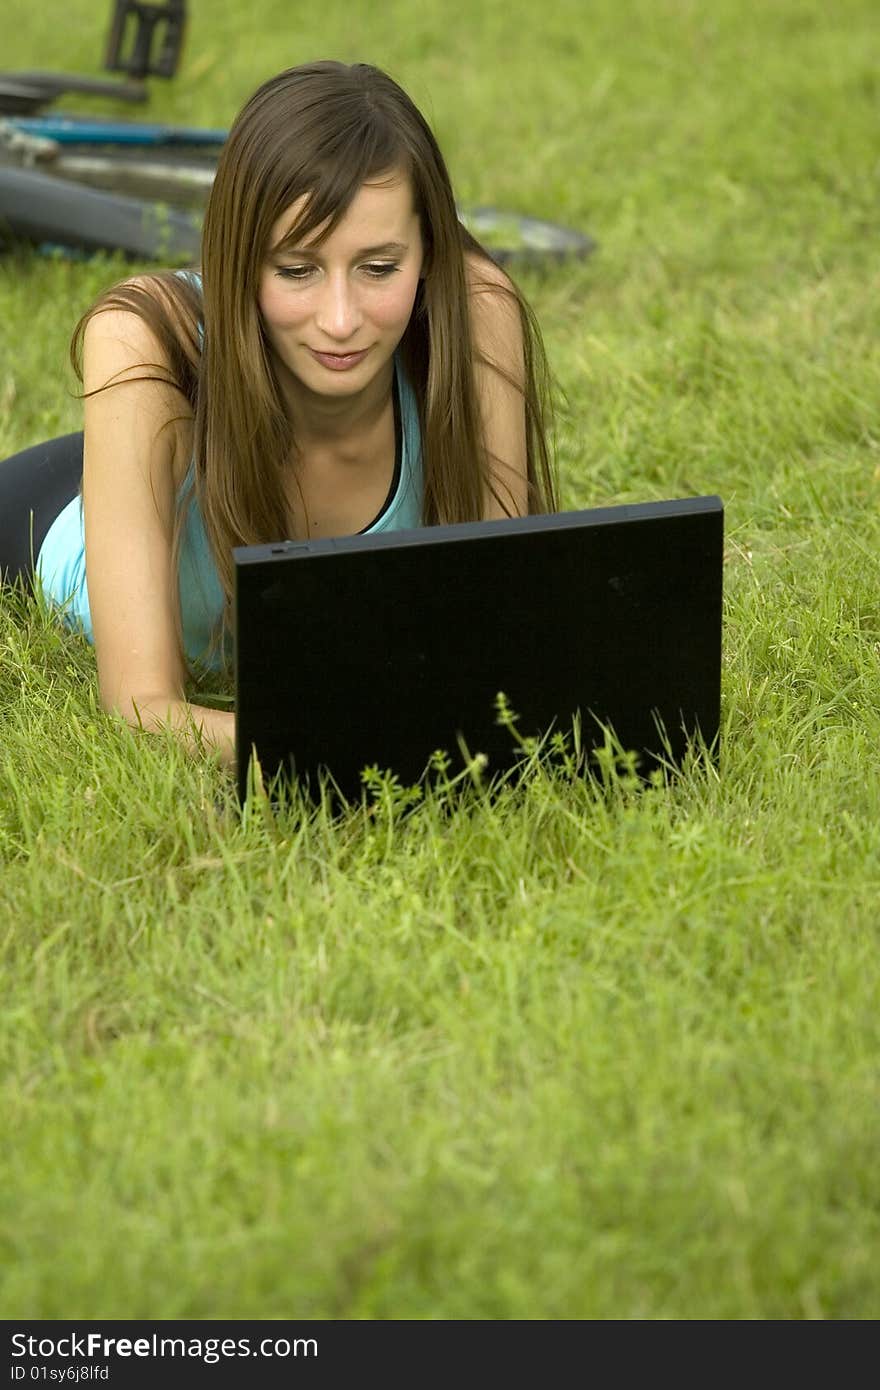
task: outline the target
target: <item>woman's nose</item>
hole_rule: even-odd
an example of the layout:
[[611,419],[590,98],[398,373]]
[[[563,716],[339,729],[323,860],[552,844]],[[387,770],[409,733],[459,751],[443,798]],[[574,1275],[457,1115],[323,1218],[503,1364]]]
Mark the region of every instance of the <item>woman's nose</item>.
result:
[[361,317],[356,297],[346,275],[327,277],[323,289],[316,316],[317,327],[329,338],[343,342],[352,337],[360,325]]

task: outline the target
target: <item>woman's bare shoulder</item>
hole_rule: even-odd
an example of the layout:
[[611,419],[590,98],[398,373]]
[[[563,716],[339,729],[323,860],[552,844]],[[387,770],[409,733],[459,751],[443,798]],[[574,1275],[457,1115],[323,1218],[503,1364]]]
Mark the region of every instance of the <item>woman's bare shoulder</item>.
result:
[[83,344],[85,351],[101,343],[103,354],[118,357],[123,369],[144,365],[170,372],[169,354],[157,325],[163,320],[171,328],[179,318],[180,310],[165,278],[143,273],[121,281],[105,294],[88,316],[84,327]]
[[[147,300],[163,315],[173,310],[166,293],[153,276],[143,275],[121,282],[89,318],[84,329],[82,343],[83,390],[87,405],[86,427],[99,420],[103,428],[132,432],[136,421],[159,445],[155,455],[158,465],[169,464],[177,487],[183,481],[192,450],[192,407],[175,375],[170,354],[163,336],[136,305]],[[99,397],[106,398],[100,410],[96,409]]]
[[511,280],[502,267],[490,258],[472,250],[466,250],[464,254],[465,270],[469,294],[483,293],[501,299],[516,298],[516,292]]
[[465,263],[474,346],[480,356],[519,379],[522,373],[523,353],[523,332],[519,297],[510,279],[503,269],[494,262],[473,252],[465,252]]

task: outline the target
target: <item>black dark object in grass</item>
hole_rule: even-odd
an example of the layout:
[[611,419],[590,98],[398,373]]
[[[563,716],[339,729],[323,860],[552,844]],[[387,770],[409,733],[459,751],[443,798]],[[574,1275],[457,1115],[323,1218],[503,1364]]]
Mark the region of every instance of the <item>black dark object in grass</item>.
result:
[[[119,250],[137,258],[164,260],[180,251],[183,260],[196,258],[198,228],[214,179],[224,132],[133,123],[101,124],[48,118],[41,122],[0,121],[0,214],[14,237],[71,248],[83,254],[93,250]],[[586,233],[542,219],[483,205],[457,209],[460,222],[500,265],[544,266],[588,257],[597,245]],[[94,198],[95,192],[121,201],[114,203]]]
[[[67,146],[39,170],[0,164],[0,220],[13,236],[36,244],[49,243],[87,253],[99,250],[118,251],[139,259],[180,262],[198,260],[201,211],[213,181],[214,163],[210,152],[153,148],[91,153],[87,144],[84,153]],[[485,206],[458,209],[460,219],[498,264],[541,266],[586,258],[596,248],[593,239],[581,232],[546,221]]]
[[584,233],[546,221],[485,206],[458,209],[460,221],[484,247],[498,264],[528,264],[541,265],[572,260],[583,260],[596,249],[596,242]]
[[201,235],[196,217],[180,210],[78,186],[39,172],[0,166],[0,236],[41,245],[46,243],[86,253],[120,250],[137,259],[157,259],[170,264],[198,261]]

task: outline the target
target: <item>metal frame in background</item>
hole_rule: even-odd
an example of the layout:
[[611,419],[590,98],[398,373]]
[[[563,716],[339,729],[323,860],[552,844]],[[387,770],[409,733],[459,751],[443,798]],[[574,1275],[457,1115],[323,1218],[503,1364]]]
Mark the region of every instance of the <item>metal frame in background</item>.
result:
[[125,73],[140,80],[148,76],[171,78],[176,74],[183,46],[187,23],[186,0],[162,0],[148,4],[141,0],[115,0],[104,65],[108,71]]
[[0,73],[0,113],[11,116],[33,113],[49,105],[65,92],[99,96],[131,103],[145,103],[149,96],[143,79],[153,76],[169,79],[178,71],[187,25],[186,0],[154,0],[153,4],[140,0],[111,0],[112,9],[104,62],[106,71],[125,73],[129,80],[81,77],[77,75],[39,70]]
[[[72,248],[76,254],[119,250],[138,259],[193,258],[198,253],[198,221],[208,196],[225,131],[59,113],[35,114],[67,91],[138,103],[147,101],[146,77],[171,78],[178,69],[186,28],[186,0],[111,0],[111,20],[105,55],[105,68],[125,75],[123,81],[40,72],[0,73],[0,244],[10,235],[41,245]],[[545,265],[587,258],[596,247],[593,239],[579,231],[493,207],[458,209],[462,221],[498,263]]]

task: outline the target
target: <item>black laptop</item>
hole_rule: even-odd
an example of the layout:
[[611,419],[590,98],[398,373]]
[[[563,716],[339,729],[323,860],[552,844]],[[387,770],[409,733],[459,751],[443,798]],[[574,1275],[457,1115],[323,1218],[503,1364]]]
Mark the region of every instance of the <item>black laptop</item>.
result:
[[720,713],[723,505],[715,496],[304,542],[292,541],[234,549],[234,597],[238,790],[245,800],[250,757],[255,750],[265,783],[280,770],[315,794],[325,773],[346,799],[359,799],[365,767],[391,771],[407,786],[422,778],[436,749],[445,751],[460,769],[465,751],[487,755],[486,778],[514,768],[520,755],[509,730],[498,724],[497,697],[502,691],[517,716],[520,735],[570,734],[577,718],[585,748],[603,744],[609,727],[623,748],[638,753],[640,773],[661,762],[678,764],[696,735],[709,747],[717,742]]

